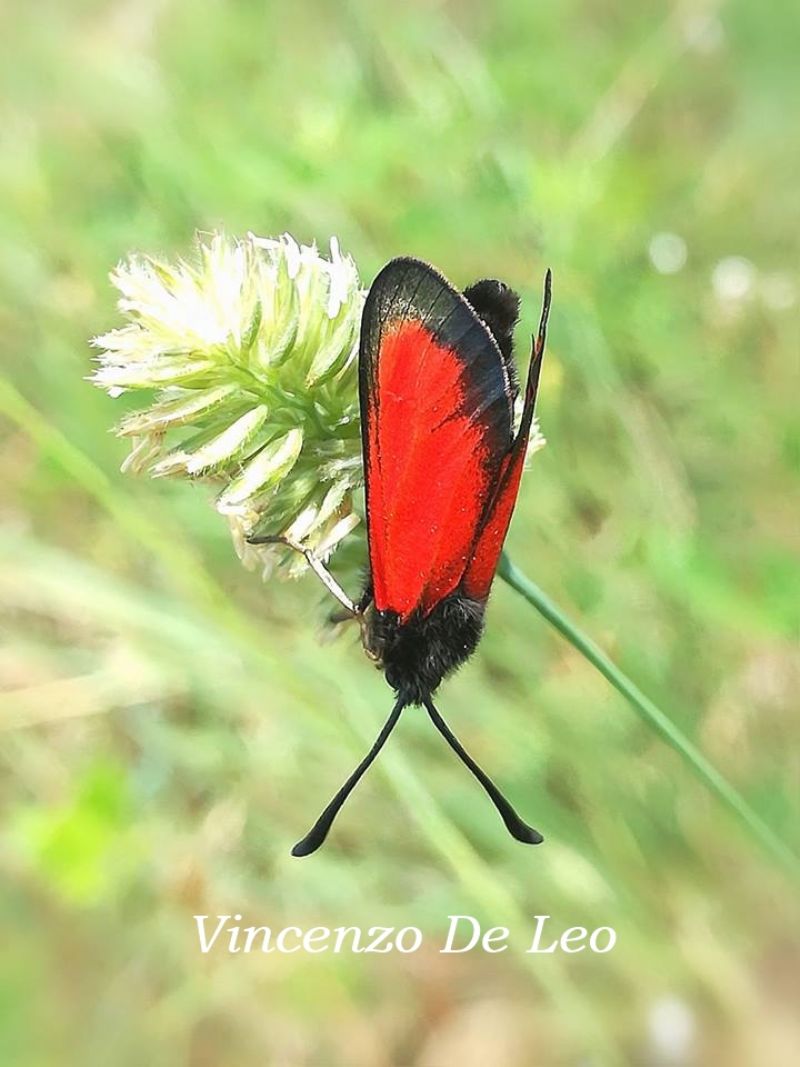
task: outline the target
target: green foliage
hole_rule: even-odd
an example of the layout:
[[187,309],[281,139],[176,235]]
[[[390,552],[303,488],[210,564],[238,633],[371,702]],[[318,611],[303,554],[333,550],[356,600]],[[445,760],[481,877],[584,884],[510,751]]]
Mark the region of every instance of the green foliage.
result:
[[[534,851],[507,842],[490,806],[421,720],[407,719],[319,857],[296,862],[287,851],[373,736],[390,694],[351,636],[320,647],[313,625],[321,597],[313,580],[265,585],[242,569],[203,486],[120,475],[126,446],[107,432],[112,404],[83,380],[93,365],[84,340],[116,323],[108,267],[137,249],[168,262],[192,255],[196,231],[284,233],[323,245],[333,232],[357,260],[364,284],[395,253],[427,257],[458,284],[495,274],[522,290],[521,359],[538,314],[542,269],[554,268],[554,310],[539,413],[549,443],[528,474],[509,538],[510,555],[655,700],[795,852],[798,848],[796,591],[798,150],[794,5],[715,4],[465,3],[221,3],[44,0],[4,12],[0,173],[0,258],[4,505],[0,581],[4,617],[2,751],[0,1038],[4,1064],[358,1064],[663,1062],[663,1006],[682,1005],[696,1031],[694,1062],[750,1067],[792,1062],[798,1036],[787,976],[795,966],[796,897],[785,877],[596,673],[504,586],[496,586],[480,653],[442,693],[442,711],[547,841]],[[440,956],[243,958],[198,954],[192,914],[239,913],[268,925],[417,924],[435,943],[453,912],[523,929],[537,912],[562,925],[615,925],[619,947],[606,957]],[[137,408],[127,393],[112,405],[124,419]],[[351,565],[346,544],[333,559],[342,576]]]
[[112,894],[120,872],[120,862],[131,866],[142,858],[131,850],[131,819],[126,803],[127,780],[118,766],[101,765],[88,768],[76,784],[77,794],[68,801],[49,806],[26,807],[9,817],[9,834],[28,865],[54,892],[68,903],[82,905],[97,903]]

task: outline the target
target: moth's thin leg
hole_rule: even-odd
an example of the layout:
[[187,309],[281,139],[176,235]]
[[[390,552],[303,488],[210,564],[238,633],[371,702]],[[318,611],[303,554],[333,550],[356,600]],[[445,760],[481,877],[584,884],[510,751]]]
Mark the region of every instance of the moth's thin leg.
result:
[[253,545],[280,544],[303,555],[309,566],[336,600],[340,603],[350,616],[357,617],[361,614],[357,606],[348,596],[333,576],[310,549],[305,548],[290,538],[279,535],[266,535],[247,538],[247,542]]

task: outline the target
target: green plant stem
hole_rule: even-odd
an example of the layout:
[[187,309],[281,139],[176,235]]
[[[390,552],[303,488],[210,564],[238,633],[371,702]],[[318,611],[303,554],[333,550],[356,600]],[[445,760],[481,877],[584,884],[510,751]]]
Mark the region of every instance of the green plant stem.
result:
[[786,845],[776,832],[764,822],[737,790],[680,729],[602,650],[594,641],[581,631],[539,587],[519,570],[504,552],[501,557],[498,575],[528,602],[623,695],[643,720],[661,736],[684,760],[703,784],[711,790],[737,818],[751,830],[764,848],[800,880],[800,860]]

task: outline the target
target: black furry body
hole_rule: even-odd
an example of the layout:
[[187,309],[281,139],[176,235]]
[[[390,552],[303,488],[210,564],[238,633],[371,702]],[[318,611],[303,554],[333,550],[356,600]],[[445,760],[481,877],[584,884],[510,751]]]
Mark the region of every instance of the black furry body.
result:
[[475,601],[456,592],[440,601],[426,618],[413,617],[403,625],[395,613],[373,611],[367,615],[365,641],[368,652],[382,664],[388,684],[394,689],[405,704],[420,704],[435,692],[442,680],[466,661],[476,648],[482,634],[485,602]]
[[520,303],[519,295],[504,283],[496,279],[484,279],[476,282],[463,291],[463,295],[494,338],[500,350],[510,383],[512,397],[516,399],[519,389],[519,381],[513,354],[513,332],[518,320]]

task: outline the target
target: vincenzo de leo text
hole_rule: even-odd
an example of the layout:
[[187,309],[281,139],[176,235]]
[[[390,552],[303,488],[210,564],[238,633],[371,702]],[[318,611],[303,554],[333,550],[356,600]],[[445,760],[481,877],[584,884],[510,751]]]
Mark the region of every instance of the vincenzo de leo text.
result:
[[[311,954],[414,953],[423,947],[427,937],[415,926],[398,927],[318,926],[304,929],[293,925],[277,929],[262,925],[242,925],[242,914],[229,915],[194,915],[199,948],[204,955],[213,952],[233,954],[243,953],[286,954],[301,952]],[[443,954],[455,954],[471,952],[500,953],[511,947],[528,954],[580,953],[605,954],[613,949],[617,941],[616,931],[609,925],[590,930],[580,925],[557,931],[548,915],[533,915],[533,928],[520,935],[503,926],[484,927],[476,918],[468,915],[450,915],[446,932],[438,941],[438,951]]]

